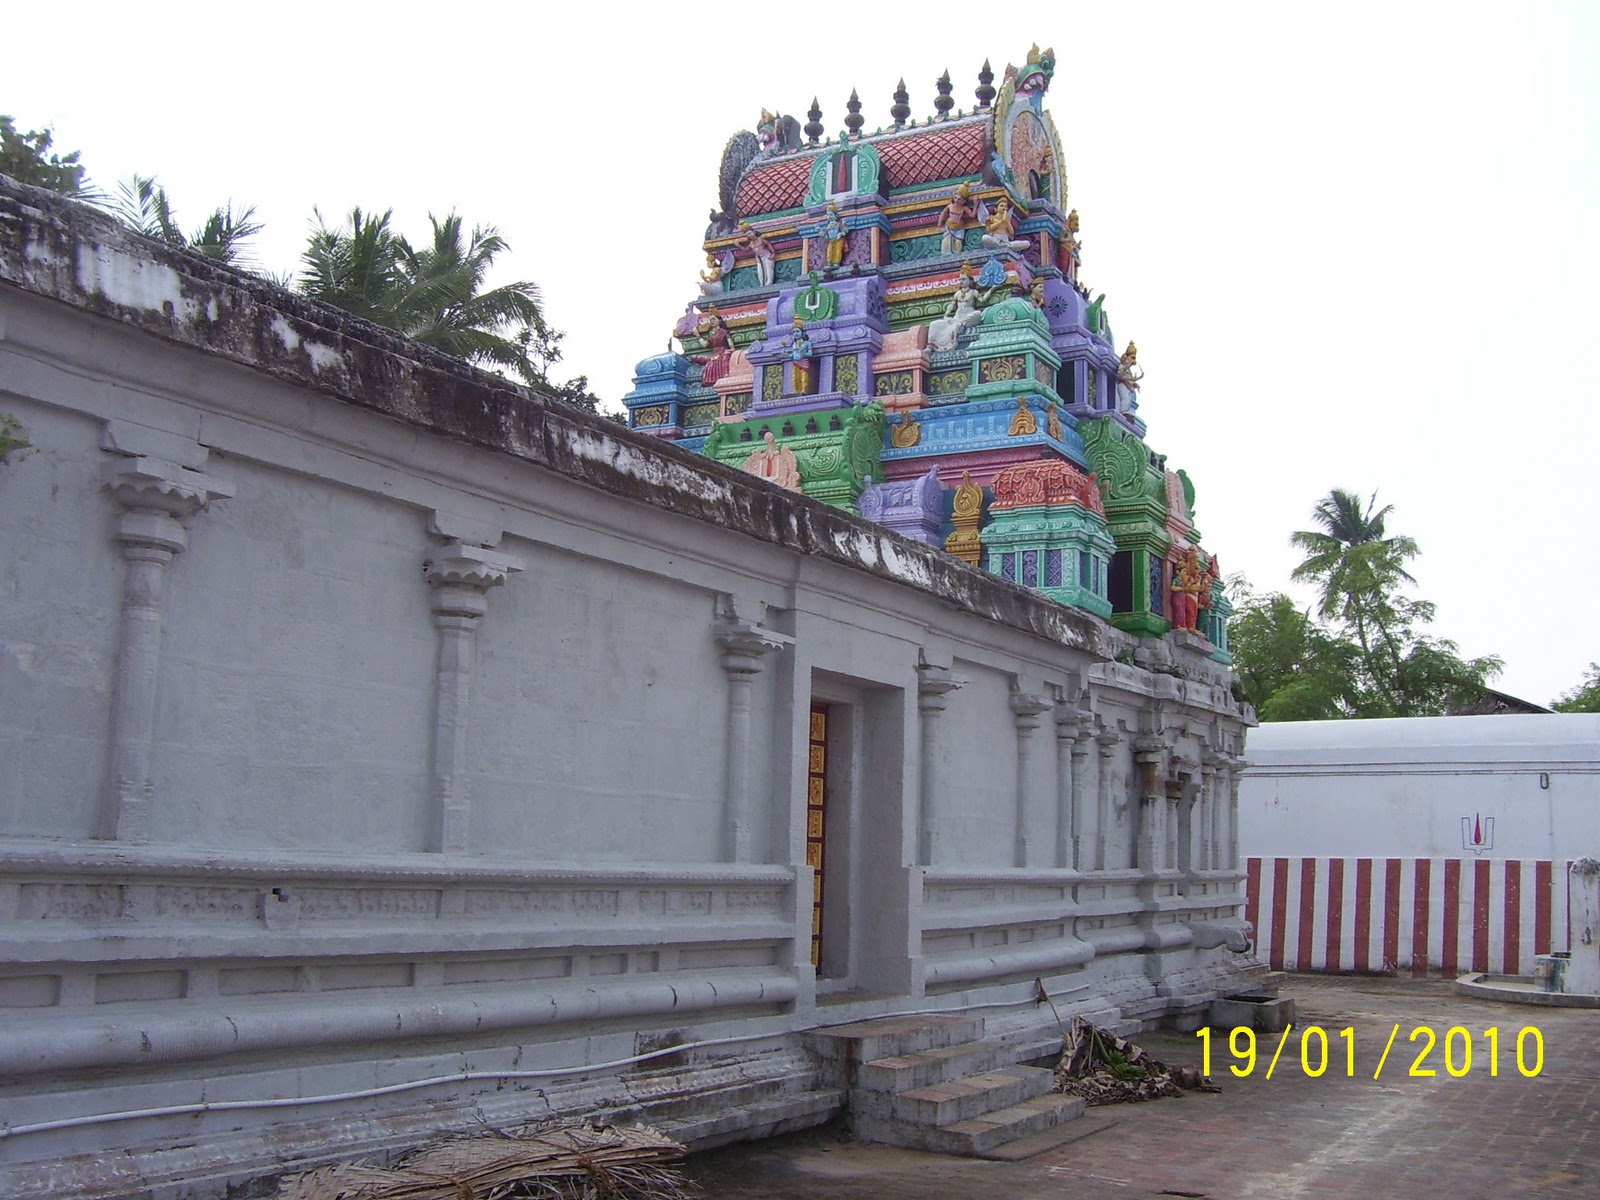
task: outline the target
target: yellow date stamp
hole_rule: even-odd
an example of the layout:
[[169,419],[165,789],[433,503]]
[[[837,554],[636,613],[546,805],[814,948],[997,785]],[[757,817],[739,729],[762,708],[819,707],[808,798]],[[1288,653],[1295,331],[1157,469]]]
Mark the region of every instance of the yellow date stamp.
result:
[[[1449,1077],[1461,1078],[1473,1070],[1475,1043],[1484,1045],[1479,1058],[1491,1077],[1499,1077],[1502,1030],[1494,1025],[1476,1035],[1464,1026],[1452,1025],[1441,1034],[1433,1026],[1421,1025],[1412,1028],[1408,1040],[1414,1055],[1406,1075],[1415,1078],[1438,1077],[1440,1065]],[[1309,1025],[1299,1032],[1299,1067],[1306,1077],[1319,1078],[1331,1071],[1353,1079],[1357,1076],[1357,1035],[1353,1026],[1338,1030],[1331,1038],[1323,1026]],[[1254,1028],[1239,1026],[1226,1031],[1226,1053],[1233,1061],[1228,1064],[1229,1073],[1243,1080],[1255,1073],[1263,1052]],[[1538,1027],[1526,1026],[1517,1031],[1514,1041],[1516,1071],[1524,1078],[1540,1076],[1544,1063],[1544,1038]],[[1211,1076],[1214,1043],[1219,1032],[1205,1026],[1195,1034],[1202,1041],[1202,1075]],[[1295,1027],[1291,1023],[1282,1031],[1265,1070],[1265,1079],[1271,1080]],[[1398,1039],[1402,1026],[1394,1023],[1371,1078],[1380,1080]],[[1402,1047],[1400,1061],[1407,1051]]]

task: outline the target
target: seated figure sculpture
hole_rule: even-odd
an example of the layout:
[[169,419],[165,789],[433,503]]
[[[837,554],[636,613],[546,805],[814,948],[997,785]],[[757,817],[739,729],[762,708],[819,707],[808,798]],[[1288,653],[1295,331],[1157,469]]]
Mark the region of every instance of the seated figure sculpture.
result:
[[962,264],[956,289],[946,308],[944,316],[929,323],[928,344],[932,350],[949,350],[956,346],[958,336],[962,330],[976,326],[982,321],[982,314],[978,307],[979,295],[970,264]]
[[982,246],[991,249],[1010,249],[1019,251],[1028,249],[1031,244],[1030,240],[1017,237],[1014,217],[1009,201],[1001,196],[985,224],[985,232],[982,238]]

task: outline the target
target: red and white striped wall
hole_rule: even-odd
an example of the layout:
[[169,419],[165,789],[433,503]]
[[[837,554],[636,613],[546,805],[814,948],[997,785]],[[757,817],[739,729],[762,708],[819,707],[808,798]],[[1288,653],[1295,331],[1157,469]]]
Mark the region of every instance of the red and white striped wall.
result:
[[1254,857],[1247,859],[1247,917],[1254,925],[1257,950],[1275,969],[1364,973],[1455,974],[1468,971],[1531,974],[1534,955],[1567,949],[1567,861],[1472,858],[1382,858]]

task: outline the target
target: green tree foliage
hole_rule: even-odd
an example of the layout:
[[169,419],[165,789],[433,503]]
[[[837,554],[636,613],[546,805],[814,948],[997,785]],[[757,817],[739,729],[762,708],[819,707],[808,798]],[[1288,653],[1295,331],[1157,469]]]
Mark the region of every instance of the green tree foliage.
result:
[[1591,663],[1588,668],[1579,685],[1570,690],[1550,705],[1559,712],[1568,713],[1600,713],[1600,663]]
[[1377,507],[1375,495],[1363,504],[1356,494],[1336,489],[1316,504],[1312,515],[1319,528],[1295,532],[1290,542],[1306,554],[1291,578],[1319,587],[1314,619],[1281,593],[1257,597],[1244,590],[1230,625],[1230,642],[1243,691],[1266,720],[1444,715],[1472,702],[1503,667],[1496,656],[1463,659],[1455,642],[1428,634],[1437,607],[1403,593],[1415,580],[1407,567],[1420,553],[1414,539],[1387,531],[1392,506]]
[[591,411],[597,403],[581,377],[559,386],[550,383],[547,372],[560,357],[561,332],[547,325],[537,285],[525,280],[486,289],[484,283],[494,260],[509,247],[493,227],[474,227],[468,236],[460,217],[453,213],[441,220],[430,215],[431,238],[418,247],[391,228],[392,210],[377,215],[355,207],[340,227],[330,228],[320,214],[302,258],[301,290],[307,295],[458,357],[509,371]]
[[1358,653],[1356,645],[1329,632],[1284,593],[1253,594],[1243,576],[1233,575],[1228,586],[1236,609],[1229,622],[1229,642],[1243,697],[1255,705],[1262,721],[1286,721],[1332,719],[1352,715],[1359,703],[1356,688]]
[[79,152],[75,151],[62,156],[52,153],[53,131],[49,129],[19,132],[11,116],[0,114],[0,172],[26,184],[44,188],[71,197],[91,199],[95,196],[87,181],[85,168],[79,164]]
[[119,186],[119,194],[113,206],[115,215],[142,234],[176,248],[191,251],[216,261],[243,266],[246,260],[244,242],[261,231],[261,224],[253,220],[254,208],[247,206],[236,213],[231,202],[214,210],[193,234],[185,234],[178,225],[168,193],[153,178],[136,175]]

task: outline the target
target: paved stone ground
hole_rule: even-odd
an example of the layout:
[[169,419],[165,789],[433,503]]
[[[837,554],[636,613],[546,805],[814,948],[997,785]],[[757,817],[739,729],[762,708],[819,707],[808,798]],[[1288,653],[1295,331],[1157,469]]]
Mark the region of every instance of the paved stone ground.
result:
[[[1447,982],[1296,976],[1283,991],[1297,1000],[1297,1018],[1270,1081],[1264,1075],[1278,1034],[1267,1034],[1252,1077],[1234,1080],[1225,1043],[1214,1042],[1212,1074],[1225,1092],[1093,1109],[1073,1127],[1078,1139],[1017,1164],[959,1159],[851,1142],[836,1130],[821,1130],[694,1157],[689,1166],[711,1200],[797,1200],[825,1196],[833,1200],[1008,1200],[1015,1197],[1072,1197],[1076,1200],[1131,1200],[1177,1196],[1216,1200],[1360,1198],[1600,1197],[1600,1013],[1517,1005],[1457,996]],[[1301,1030],[1314,1024],[1329,1032],[1331,1063],[1325,1075],[1310,1079],[1301,1068]],[[1200,1040],[1189,1036],[1159,1034],[1136,1039],[1168,1064],[1199,1063]],[[1460,1079],[1448,1075],[1443,1058],[1445,1031],[1459,1025],[1473,1032],[1472,1069]],[[1531,1024],[1544,1034],[1543,1071],[1526,1079],[1516,1069],[1516,1033]],[[1408,1041],[1417,1025],[1431,1028],[1440,1041],[1423,1065],[1438,1072],[1432,1078],[1408,1075],[1426,1037]],[[1355,1029],[1356,1078],[1348,1078],[1342,1028]],[[1490,1076],[1486,1028],[1499,1027],[1498,1077]],[[1372,1078],[1392,1029],[1401,1028],[1378,1081]],[[1456,1035],[1455,1067],[1461,1069],[1461,1037]]]

